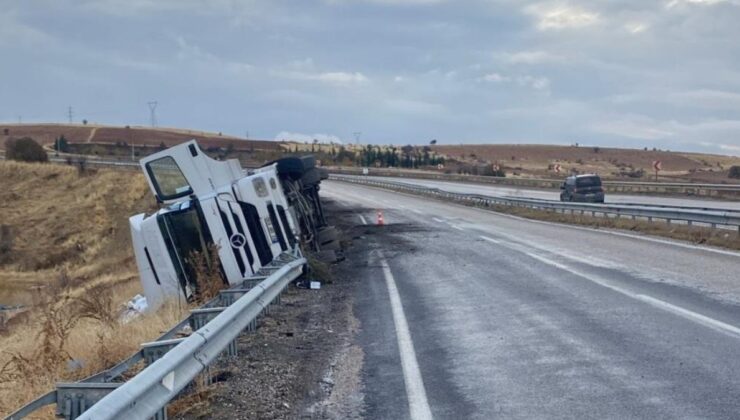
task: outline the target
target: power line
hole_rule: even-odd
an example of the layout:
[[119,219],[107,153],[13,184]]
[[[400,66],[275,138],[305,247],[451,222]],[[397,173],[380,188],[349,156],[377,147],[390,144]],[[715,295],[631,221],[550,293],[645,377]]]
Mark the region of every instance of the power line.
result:
[[150,122],[152,127],[156,127],[157,125],[156,113],[155,113],[157,105],[157,101],[151,101],[146,103],[148,104],[150,111]]

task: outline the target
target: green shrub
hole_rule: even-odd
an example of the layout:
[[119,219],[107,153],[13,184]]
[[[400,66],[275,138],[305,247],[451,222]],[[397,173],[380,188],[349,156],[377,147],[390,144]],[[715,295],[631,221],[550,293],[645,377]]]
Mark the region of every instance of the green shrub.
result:
[[10,160],[29,162],[48,162],[48,156],[40,144],[39,144],[30,137],[24,137],[19,139],[8,139],[6,142],[6,158]]

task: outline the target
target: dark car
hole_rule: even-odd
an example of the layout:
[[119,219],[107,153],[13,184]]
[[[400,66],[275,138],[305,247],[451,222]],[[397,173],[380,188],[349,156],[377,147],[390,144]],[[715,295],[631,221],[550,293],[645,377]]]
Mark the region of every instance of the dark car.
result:
[[604,203],[604,192],[601,179],[598,175],[576,175],[567,177],[565,181],[561,186],[560,200],[574,202],[591,202]]

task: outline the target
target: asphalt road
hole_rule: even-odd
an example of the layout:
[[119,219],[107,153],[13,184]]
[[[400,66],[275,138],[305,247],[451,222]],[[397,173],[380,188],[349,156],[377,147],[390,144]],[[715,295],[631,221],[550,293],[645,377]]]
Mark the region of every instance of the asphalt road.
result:
[[[494,196],[506,196],[553,200],[559,200],[559,191],[554,191],[538,189],[527,189],[510,186],[488,185],[458,182],[453,182],[408,178],[380,177],[375,178],[391,181],[407,183],[461,193],[473,193]],[[740,211],[740,201],[721,201],[704,198],[683,198],[643,195],[627,195],[606,193],[605,202],[613,204],[635,204],[677,206],[690,206],[710,208],[728,209]]]
[[357,213],[357,224],[375,224],[378,209],[383,212],[385,227],[370,226],[355,241],[366,245],[366,264],[358,264],[355,273],[361,284],[354,298],[360,329],[358,340],[365,354],[362,380],[366,418],[509,419],[634,418],[657,419],[693,418],[732,419],[740,414],[740,254],[645,237],[532,221],[381,190],[329,181],[322,185],[322,193]]

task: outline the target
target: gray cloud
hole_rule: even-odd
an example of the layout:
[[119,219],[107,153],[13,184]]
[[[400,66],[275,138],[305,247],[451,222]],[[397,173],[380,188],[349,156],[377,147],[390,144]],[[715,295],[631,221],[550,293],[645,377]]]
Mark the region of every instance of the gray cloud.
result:
[[5,100],[0,103],[0,120],[13,121],[21,114],[25,121],[64,121],[67,105],[73,106],[79,119],[118,124],[145,124],[148,116],[147,101],[157,99],[161,125],[200,128],[271,139],[287,134],[302,138],[352,139],[352,131],[363,131],[363,140],[372,142],[423,143],[434,137],[442,143],[477,142],[544,142],[657,147],[737,154],[740,143],[740,76],[740,3],[735,0],[457,0],[279,0],[273,1],[191,0],[14,1],[0,12],[0,89]]

